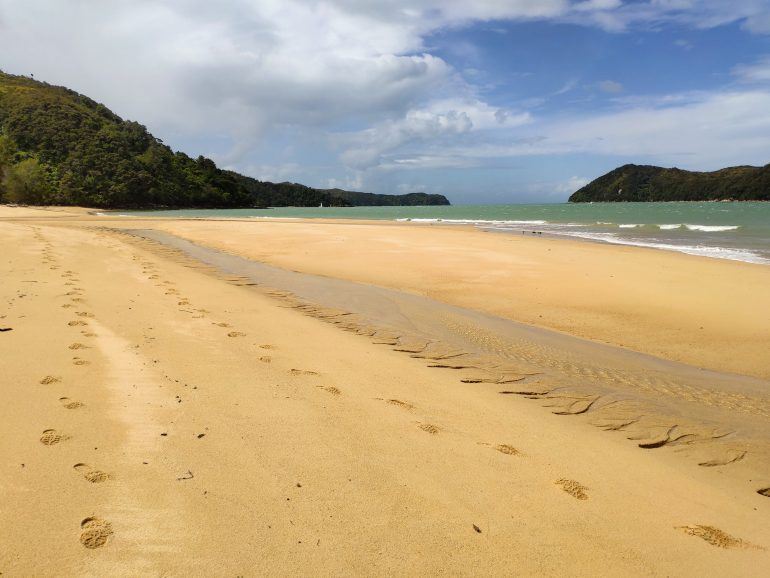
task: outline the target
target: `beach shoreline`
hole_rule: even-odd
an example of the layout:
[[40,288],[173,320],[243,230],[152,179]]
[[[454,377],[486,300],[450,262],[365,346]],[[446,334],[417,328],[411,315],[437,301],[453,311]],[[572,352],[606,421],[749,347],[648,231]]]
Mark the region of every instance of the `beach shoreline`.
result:
[[[556,575],[596,575],[610,568],[622,574],[750,576],[768,563],[770,499],[759,491],[769,487],[765,398],[758,382],[710,381],[697,388],[698,371],[664,379],[668,364],[648,371],[644,362],[597,352],[589,342],[574,351],[513,331],[504,362],[491,360],[507,322],[459,308],[427,292],[380,289],[376,283],[344,279],[345,268],[331,271],[348,252],[330,253],[328,244],[365,251],[372,237],[389,249],[374,253],[373,267],[394,267],[423,235],[416,227],[347,226],[306,223],[243,232],[243,224],[116,219],[0,207],[0,238],[8,249],[2,263],[0,338],[6,378],[0,481],[5,496],[0,571],[8,575],[135,575],[351,573],[369,575],[422,573]],[[381,294],[414,322],[405,328],[437,332],[429,345],[376,325],[379,320],[400,328],[370,296]],[[425,227],[433,243],[425,249],[435,261],[453,238],[479,251],[492,236],[472,230],[445,233]],[[201,249],[217,248],[225,237],[234,242],[220,251],[221,263],[186,253],[171,243],[202,239]],[[259,273],[260,262],[272,261],[281,276],[302,268],[289,292]],[[329,296],[354,299],[373,317],[310,301]],[[533,239],[516,249],[535,261],[558,241]],[[316,248],[300,260],[287,235]],[[707,424],[723,418],[740,425],[730,433]],[[230,271],[229,262],[256,268]],[[417,259],[427,278],[436,274]],[[666,399],[666,413],[654,401]]]
[[472,226],[341,219],[180,219],[94,216],[87,208],[56,207],[42,211],[36,208],[22,209],[25,219],[47,214],[57,214],[57,221],[86,221],[120,229],[145,228],[161,230],[197,243],[285,269],[375,285],[412,293],[523,323],[712,370],[770,379],[770,361],[764,353],[770,349],[770,330],[756,312],[770,309],[770,266],[702,257],[642,247],[617,245],[549,235],[493,235]]

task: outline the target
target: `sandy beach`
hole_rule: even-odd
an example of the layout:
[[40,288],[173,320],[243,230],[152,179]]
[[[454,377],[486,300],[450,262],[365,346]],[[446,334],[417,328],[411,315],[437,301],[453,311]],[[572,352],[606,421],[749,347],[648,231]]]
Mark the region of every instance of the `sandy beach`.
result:
[[[0,576],[106,576],[408,575],[757,576],[770,566],[770,356],[770,329],[762,312],[770,310],[770,268],[644,249],[485,233],[468,228],[363,222],[157,220],[94,216],[81,209],[48,210],[0,207],[0,351],[3,391],[0,484],[2,495]],[[146,232],[194,242],[214,255],[209,263]],[[266,264],[281,271],[248,268],[244,263]],[[425,319],[406,314],[425,305]]]

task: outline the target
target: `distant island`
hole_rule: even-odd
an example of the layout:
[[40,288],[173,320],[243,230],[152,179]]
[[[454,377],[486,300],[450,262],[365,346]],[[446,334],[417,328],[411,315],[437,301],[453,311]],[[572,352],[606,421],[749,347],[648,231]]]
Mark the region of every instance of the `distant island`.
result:
[[569,202],[653,202],[676,201],[718,201],[725,200],[748,201],[770,201],[770,164],[763,167],[745,166],[732,167],[710,172],[696,172],[645,165],[626,164],[598,178],[577,191],[569,197]]
[[258,208],[292,206],[316,207],[320,205],[338,207],[388,205],[450,205],[443,195],[420,193],[388,195],[329,189],[317,189],[290,182],[277,183],[265,182],[231,171],[221,169],[210,159],[200,156],[194,159],[181,152],[175,152],[152,135],[140,123],[123,120],[104,106],[72,90],[0,71],[0,202],[36,205],[77,205],[102,208],[138,209],[167,208]]

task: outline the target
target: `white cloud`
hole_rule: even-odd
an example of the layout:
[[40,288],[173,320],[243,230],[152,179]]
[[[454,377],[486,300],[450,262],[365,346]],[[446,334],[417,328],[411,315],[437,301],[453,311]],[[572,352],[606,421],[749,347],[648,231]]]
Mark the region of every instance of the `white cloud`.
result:
[[[694,98],[677,95],[665,102],[643,103],[625,100],[623,110],[585,119],[571,118],[550,122],[486,102],[479,91],[426,45],[424,39],[437,31],[478,22],[543,20],[574,23],[615,31],[673,23],[701,29],[737,21],[753,33],[770,33],[770,0],[648,0],[644,1],[592,0],[229,0],[0,0],[0,51],[3,67],[81,91],[104,103],[124,117],[137,119],[173,145],[192,139],[202,150],[187,150],[192,154],[214,154],[202,143],[217,141],[218,160],[261,177],[300,179],[309,175],[304,157],[281,158],[272,169],[254,156],[267,143],[291,137],[338,150],[344,163],[336,168],[338,179],[360,185],[364,170],[384,171],[406,167],[478,166],[484,154],[504,156],[592,151],[609,154],[690,154],[706,161],[726,152],[736,157],[742,152],[753,158],[767,140],[754,126],[766,128],[761,107],[769,104],[763,91],[720,93]],[[765,61],[734,70],[741,80],[765,81]],[[623,87],[608,79],[599,88],[617,94]],[[557,94],[571,91],[577,84],[568,82]],[[325,168],[324,183],[334,169]]]
[[770,55],[766,55],[751,64],[742,64],[733,68],[732,72],[741,81],[749,83],[757,83],[770,82]]
[[483,143],[477,146],[459,146],[442,150],[440,157],[430,159],[433,166],[440,165],[442,160],[448,165],[456,159],[463,159],[467,166],[482,166],[497,159],[543,155],[592,154],[627,157],[636,161],[643,159],[695,169],[719,168],[729,164],[767,164],[770,160],[770,114],[770,92],[761,90],[723,92],[685,93],[647,100],[629,99],[628,104],[613,112],[530,123],[511,136],[511,144],[497,144]]
[[528,113],[516,113],[504,109],[494,108],[479,100],[444,99],[432,101],[422,108],[409,110],[402,118],[381,123],[362,131],[338,134],[335,141],[344,149],[341,158],[346,166],[359,170],[371,168],[392,162],[391,153],[396,153],[399,149],[417,144],[434,146],[450,146],[462,140],[464,136],[472,132],[508,129],[527,123],[531,118]]
[[556,183],[553,187],[554,192],[560,194],[571,194],[588,184],[592,180],[584,177],[572,176],[572,177],[562,182]]

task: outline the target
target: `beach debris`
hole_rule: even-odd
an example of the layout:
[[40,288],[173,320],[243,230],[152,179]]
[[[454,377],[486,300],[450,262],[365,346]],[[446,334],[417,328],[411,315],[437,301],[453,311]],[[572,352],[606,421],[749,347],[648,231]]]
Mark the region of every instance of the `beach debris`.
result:
[[482,531],[479,526],[475,525],[477,524],[472,524],[472,526],[475,532],[480,534]]
[[187,480],[192,479],[194,478],[194,474],[189,470],[182,476],[177,478],[177,481]]
[[761,495],[766,497],[770,497],[770,487],[766,488],[765,488],[757,490],[757,493]]
[[14,329],[10,327],[0,327],[0,332],[6,332],[11,331]]
[[199,433],[197,436],[198,440],[199,439],[203,438],[206,434],[204,433]]

